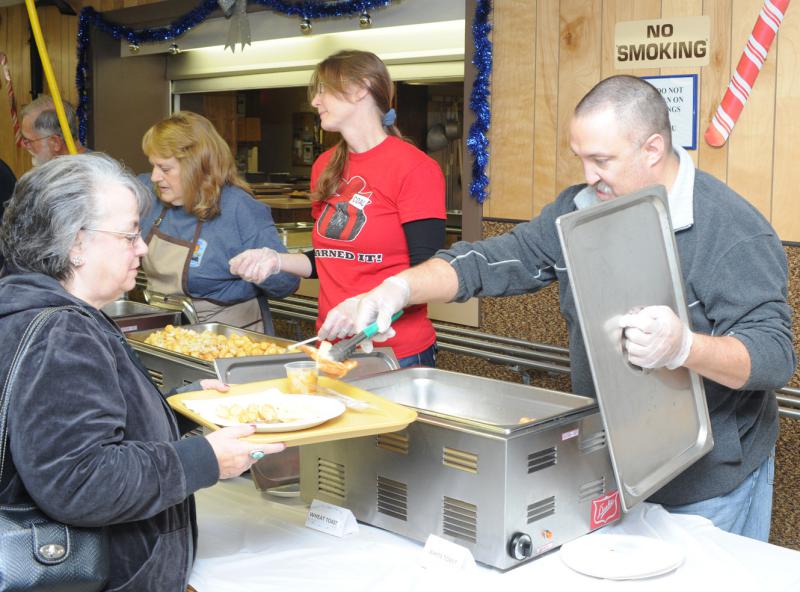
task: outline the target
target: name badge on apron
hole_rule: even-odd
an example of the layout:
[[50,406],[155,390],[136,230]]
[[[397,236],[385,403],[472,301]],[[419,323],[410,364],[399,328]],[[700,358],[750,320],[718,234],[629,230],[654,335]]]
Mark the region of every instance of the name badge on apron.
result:
[[193,251],[191,256],[190,267],[195,268],[200,266],[202,259],[207,247],[207,241],[201,238],[198,238],[194,246]]

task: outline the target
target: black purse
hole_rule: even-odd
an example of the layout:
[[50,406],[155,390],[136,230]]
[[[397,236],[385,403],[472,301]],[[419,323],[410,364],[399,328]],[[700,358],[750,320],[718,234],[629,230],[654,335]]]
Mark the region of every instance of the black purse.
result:
[[[109,543],[105,528],[77,528],[54,521],[32,504],[0,505],[0,592],[32,591],[37,592],[93,592],[104,589],[109,573]],[[72,309],[87,315],[78,305],[47,308],[36,316],[25,331],[10,366],[0,398],[0,484],[3,484],[3,470],[7,462],[7,417],[10,399],[20,361],[26,353],[33,339],[50,316],[59,311]]]

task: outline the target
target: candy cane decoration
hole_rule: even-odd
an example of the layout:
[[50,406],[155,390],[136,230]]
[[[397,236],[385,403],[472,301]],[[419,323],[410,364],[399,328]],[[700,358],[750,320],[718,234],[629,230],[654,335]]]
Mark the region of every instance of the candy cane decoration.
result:
[[2,69],[2,76],[7,81],[8,87],[8,91],[7,91],[10,108],[12,126],[14,131],[15,142],[17,146],[21,146],[21,133],[17,115],[16,101],[15,99],[10,72],[7,63],[8,62],[6,54],[0,51],[0,66]]
[[790,0],[766,0],[756,22],[723,98],[704,135],[706,142],[713,147],[720,147],[725,143],[738,119],[767,56],[767,54],[782,21]]

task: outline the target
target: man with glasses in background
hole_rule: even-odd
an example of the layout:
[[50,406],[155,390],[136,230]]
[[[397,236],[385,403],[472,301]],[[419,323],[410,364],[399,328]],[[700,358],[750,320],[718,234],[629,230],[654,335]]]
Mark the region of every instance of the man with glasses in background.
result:
[[[50,96],[41,94],[34,101],[23,107],[20,114],[22,141],[24,148],[31,154],[33,166],[38,166],[58,156],[69,154],[66,142],[61,129],[54,102]],[[78,153],[86,152],[86,148],[80,145],[78,138],[78,123],[76,111],[70,103],[64,101],[63,104],[69,127]]]

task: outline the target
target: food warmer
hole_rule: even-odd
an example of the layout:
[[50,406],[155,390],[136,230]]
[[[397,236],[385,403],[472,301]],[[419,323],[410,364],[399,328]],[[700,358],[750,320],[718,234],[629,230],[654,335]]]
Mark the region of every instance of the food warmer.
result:
[[[152,330],[131,332],[127,334],[129,342],[150,374],[154,382],[164,391],[183,386],[198,380],[217,377],[213,362],[165,349],[145,342],[148,336],[159,330]],[[220,323],[206,323],[202,324],[184,325],[181,328],[201,333],[208,331],[227,337],[234,335],[248,336],[252,341],[273,343],[285,347],[292,345],[292,341],[234,327]],[[268,359],[287,356],[282,354],[278,356],[257,356],[261,358]],[[291,359],[300,359],[297,354],[290,354]]]
[[[165,349],[145,342],[148,336],[158,329],[127,333],[128,340],[156,384],[165,392],[205,378],[218,378],[226,383],[234,384],[285,377],[284,364],[291,361],[308,360],[307,354],[301,352],[231,358],[225,358],[209,361]],[[389,348],[376,348],[371,354],[357,352],[353,357],[360,362],[347,378],[355,378],[398,368],[396,358]],[[257,342],[270,342],[287,348],[293,341],[219,323],[183,325],[182,328],[202,333],[208,331],[227,337],[234,335],[244,335]]]
[[354,380],[355,385],[417,410],[419,419],[402,432],[305,446],[301,448],[301,495],[306,502],[318,499],[351,509],[357,519],[423,542],[432,533],[468,548],[477,561],[502,569],[509,569],[618,518],[621,513],[648,497],[713,447],[702,382],[688,369],[645,371],[626,362],[617,318],[638,305],[669,304],[683,320],[688,320],[680,272],[664,192],[653,189],[561,217],[558,226],[598,399],[426,368],[410,368]]

